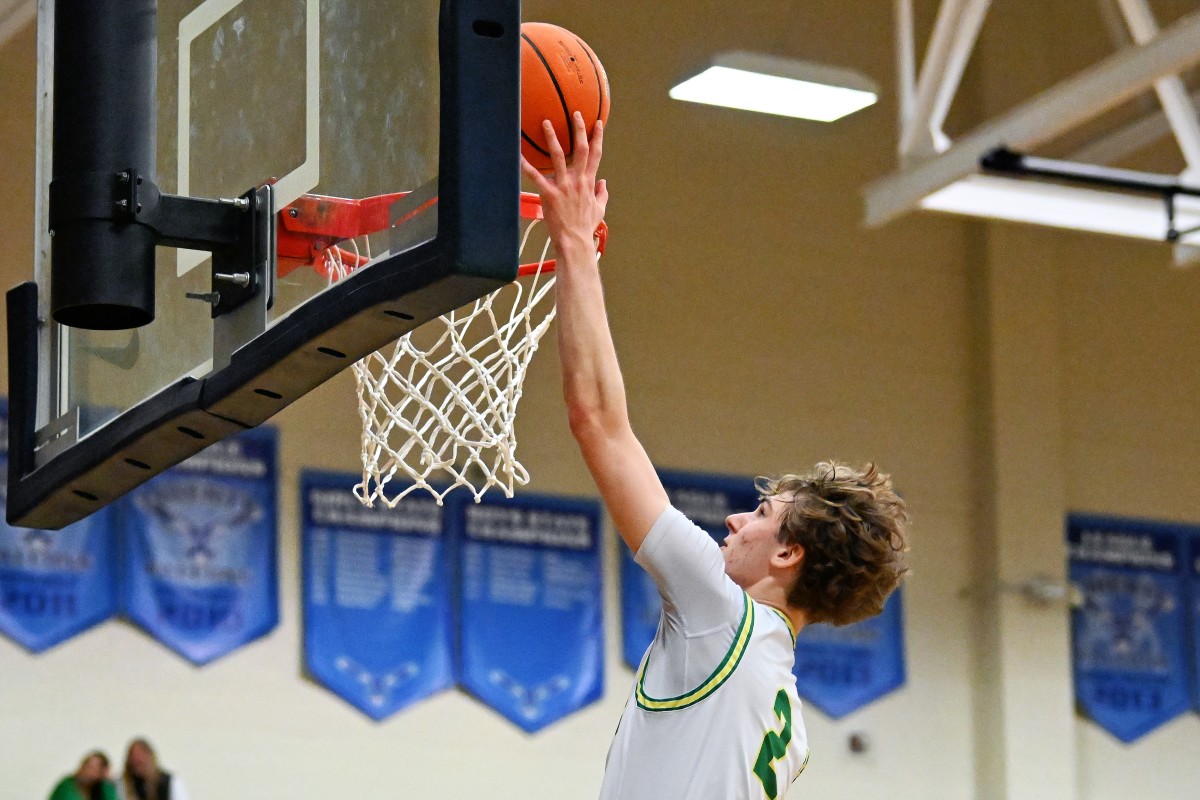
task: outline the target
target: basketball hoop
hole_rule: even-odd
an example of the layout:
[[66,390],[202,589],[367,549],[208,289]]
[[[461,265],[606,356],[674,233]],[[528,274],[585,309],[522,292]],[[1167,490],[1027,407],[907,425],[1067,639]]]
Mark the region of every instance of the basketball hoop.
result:
[[[553,287],[556,260],[548,257],[551,245],[546,235],[533,236],[543,215],[539,196],[522,192],[520,208],[524,223],[518,279],[469,305],[431,321],[399,339],[390,349],[380,349],[353,365],[362,427],[362,480],[353,491],[365,506],[380,502],[391,508],[412,491],[427,490],[441,504],[447,493],[460,485],[469,488],[477,503],[489,488],[496,485],[510,498],[516,485],[527,485],[530,475],[516,457],[515,417],[527,369],[540,340],[555,316]],[[369,261],[352,240],[320,249],[318,266],[335,281]],[[595,234],[597,259],[604,250],[608,229],[602,222]]]

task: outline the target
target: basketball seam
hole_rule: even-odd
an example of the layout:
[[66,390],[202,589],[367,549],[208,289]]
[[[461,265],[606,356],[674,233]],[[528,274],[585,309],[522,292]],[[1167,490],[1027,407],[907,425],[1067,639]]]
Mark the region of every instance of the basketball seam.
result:
[[573,155],[574,143],[574,130],[568,105],[551,66],[540,50],[526,34],[522,33],[522,37],[530,46],[539,59],[544,65],[562,105],[566,125],[568,130],[570,149],[566,155]]
[[587,57],[592,66],[596,77],[598,93],[598,103],[596,119],[599,120],[603,109],[605,94],[605,89],[604,82],[601,78],[595,59],[593,59],[590,49],[583,41],[576,37],[576,40]]
[[539,153],[548,157],[551,156],[549,152],[538,145],[522,130],[521,133],[522,139]]

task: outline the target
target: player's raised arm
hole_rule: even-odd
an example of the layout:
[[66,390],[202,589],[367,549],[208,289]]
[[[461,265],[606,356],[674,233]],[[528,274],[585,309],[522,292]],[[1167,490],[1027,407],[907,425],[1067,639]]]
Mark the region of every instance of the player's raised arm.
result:
[[556,276],[557,330],[565,399],[571,430],[603,499],[624,541],[636,553],[650,528],[670,502],[652,464],[630,427],[624,386],[607,319],[593,235],[604,214],[609,195],[605,183],[596,179],[602,152],[603,124],[597,121],[590,143],[580,114],[573,115],[575,149],[569,165],[550,123],[544,125],[554,170],[553,176],[542,175],[522,157],[522,168],[541,194],[547,228],[559,255]]

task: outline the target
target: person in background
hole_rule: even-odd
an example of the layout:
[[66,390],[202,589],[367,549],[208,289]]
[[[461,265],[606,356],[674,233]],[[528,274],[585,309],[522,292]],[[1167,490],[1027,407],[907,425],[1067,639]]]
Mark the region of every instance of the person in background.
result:
[[116,800],[115,786],[109,779],[109,759],[103,752],[96,750],[88,753],[83,759],[75,772],[63,778],[56,786],[50,796],[50,800]]
[[136,738],[130,743],[127,753],[123,773],[120,784],[120,800],[188,800],[187,791],[178,776],[164,770],[160,767],[156,753],[147,740],[143,738]]

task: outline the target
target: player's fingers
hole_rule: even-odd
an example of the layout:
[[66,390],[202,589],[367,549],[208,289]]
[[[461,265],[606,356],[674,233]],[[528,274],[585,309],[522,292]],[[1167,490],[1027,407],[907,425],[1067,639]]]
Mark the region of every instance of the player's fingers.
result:
[[521,171],[536,185],[539,194],[544,194],[547,190],[551,188],[551,182],[527,160],[525,156],[521,153],[520,160]]
[[605,179],[597,182],[595,194],[600,214],[600,218],[603,219],[609,199],[609,195]]
[[566,162],[564,152],[555,132],[552,123],[548,120],[544,120],[543,127],[547,142],[552,164],[556,177],[565,173],[566,169]]
[[597,120],[595,124],[590,144],[589,152],[588,156],[587,175],[594,177],[598,170],[602,155],[604,124],[602,120]]
[[589,151],[589,145],[586,128],[581,112],[575,111],[572,115],[571,124],[572,124],[574,144],[572,164],[580,174],[586,176],[590,164]]

